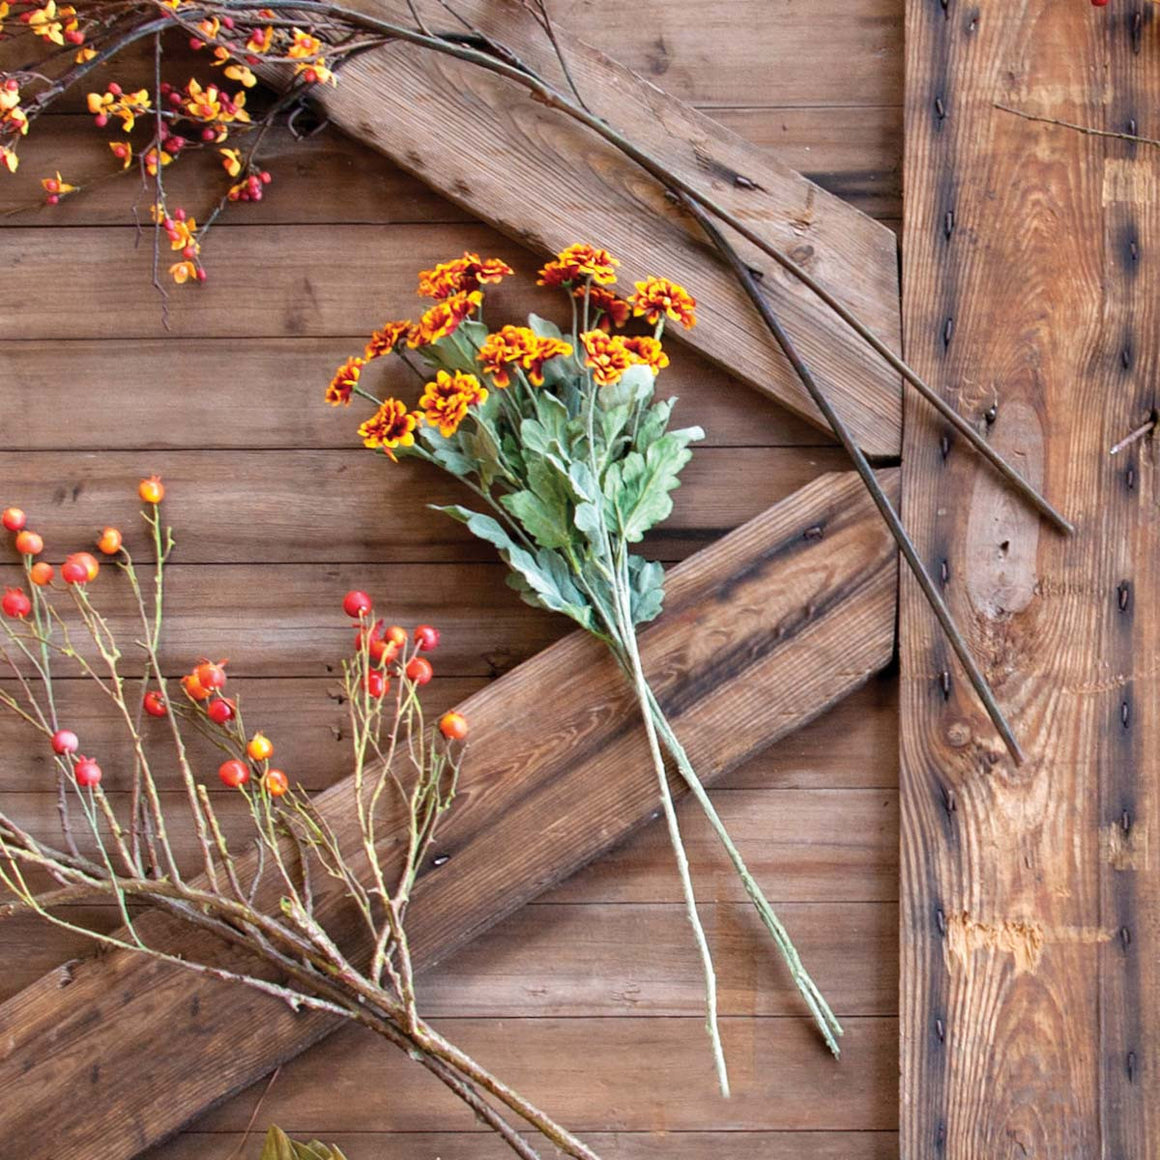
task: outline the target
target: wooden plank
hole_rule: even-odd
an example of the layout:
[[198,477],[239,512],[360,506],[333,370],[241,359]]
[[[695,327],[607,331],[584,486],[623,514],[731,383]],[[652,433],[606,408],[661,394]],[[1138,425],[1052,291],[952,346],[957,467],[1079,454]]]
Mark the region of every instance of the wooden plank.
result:
[[[461,950],[453,961],[432,969],[422,981],[426,1016],[501,1019],[672,1016],[699,1016],[704,1006],[704,990],[681,904],[569,904],[545,902],[528,905]],[[781,916],[794,930],[801,954],[827,983],[827,997],[838,1016],[897,1015],[897,906],[893,903],[834,903],[780,903]],[[706,928],[719,968],[721,1015],[747,1017],[796,1015],[801,1008],[797,990],[770,958],[762,931],[751,921],[748,903],[711,903],[703,906]],[[4,947],[10,962],[0,979],[0,999],[10,997],[45,973],[92,950],[82,937],[29,916],[4,922]],[[115,907],[68,908],[67,917],[112,931],[120,921]]]
[[[492,676],[510,669],[563,636],[568,622],[524,605],[506,584],[503,564],[491,563],[358,565],[318,564],[175,565],[166,573],[167,635],[159,654],[166,673],[180,675],[202,656],[229,657],[233,676],[333,677],[342,656],[349,654],[353,639],[349,624],[338,614],[342,594],[354,586],[381,595],[380,602],[400,624],[436,623],[444,633],[435,662],[437,674],[448,676]],[[126,586],[110,582],[107,600],[96,582],[92,591],[116,632],[129,640],[140,623]],[[22,570],[12,564],[0,566],[0,584],[21,583]],[[47,551],[53,559],[64,555],[51,540]]]
[[[626,65],[691,105],[734,107],[841,106],[899,106],[902,98],[902,8],[898,0],[815,0],[807,7],[790,0],[650,0],[644,5],[621,9],[600,0],[556,6],[555,23],[595,45],[611,49]],[[120,57],[114,68],[91,74],[94,89],[108,79],[119,79],[127,89],[153,83],[152,46],[143,46]],[[187,37],[180,33],[166,52],[178,77],[209,74],[205,56],[185,49]],[[0,47],[0,68],[27,64],[28,46],[14,41]],[[422,7],[429,22],[441,30],[461,28],[433,3]],[[83,93],[69,94],[61,104],[75,111],[85,108]]]
[[[239,205],[222,222],[255,224],[463,222],[472,216],[387,160],[333,127],[301,140],[280,125],[268,133],[259,157],[275,178],[261,202]],[[714,108],[713,119],[865,213],[877,217],[901,216],[901,106],[842,106]],[[54,229],[64,225],[126,224],[141,188],[137,170],[129,170],[123,180],[90,185],[82,196],[67,198],[55,207],[44,206],[40,177],[61,167],[76,185],[111,171],[106,135],[96,131],[88,114],[62,114],[43,118],[20,148],[21,168],[0,186],[0,207],[30,207],[0,221],[0,226],[32,224]],[[166,171],[166,193],[176,203],[199,208],[211,192],[227,181],[216,150],[183,155],[182,164]]]
[[[211,448],[348,449],[358,442],[353,432],[357,412],[320,405],[319,389],[358,343],[349,339],[172,339],[137,340],[130,346],[101,338],[63,342],[52,340],[0,343],[0,407],[20,413],[22,421],[15,430],[5,429],[6,446],[12,450],[39,450]],[[831,442],[828,436],[776,405],[755,405],[752,391],[690,351],[681,351],[657,381],[659,396],[678,395],[685,413],[696,416],[708,436],[703,446],[817,446]],[[91,390],[84,397],[83,423],[61,423],[77,406],[77,379],[95,384],[117,382],[118,390]],[[373,383],[410,391],[414,385],[402,367],[376,370]],[[292,367],[296,384],[292,398],[288,398],[287,370]],[[413,305],[409,285],[400,299],[401,306]],[[126,409],[133,409],[133,423],[126,427]]]
[[[731,772],[728,784],[733,789],[897,789],[897,680],[891,671],[874,678],[819,718]],[[294,775],[311,792],[324,789],[342,776],[349,746],[348,713],[334,676],[235,680],[230,693],[241,695],[246,718],[276,739],[285,753],[293,754]],[[129,788],[122,759],[127,750],[118,724],[109,718],[105,696],[82,679],[57,681],[57,706],[86,744],[105,758],[105,785],[112,790]],[[28,744],[29,727],[11,714],[0,714],[0,792],[54,792],[51,757],[42,746]],[[488,678],[437,676],[425,692],[429,712],[440,713],[487,685]],[[217,752],[204,738],[191,737],[188,742],[195,760],[208,762]],[[15,693],[15,681],[2,679],[0,688]]]
[[[893,548],[855,477],[826,476],[671,572],[667,615],[641,637],[646,666],[702,774],[714,777],[817,713],[887,663],[892,652],[895,569]],[[412,916],[412,947],[418,963],[429,965],[626,835],[656,809],[640,729],[623,727],[635,714],[600,644],[577,633],[468,700],[463,708],[473,721],[473,744],[458,807],[449,818],[440,843],[452,871],[429,870],[419,881]],[[92,1079],[87,1061],[99,1058],[103,1101],[84,1108],[84,1132],[101,1139],[105,1160],[131,1155],[322,1036],[330,1024],[313,1016],[297,1016],[240,988],[211,987],[133,955],[108,955],[72,969],[68,986],[50,974],[0,1008],[0,1087],[14,1094],[0,1110],[0,1138],[36,1141],[33,1126],[51,1117],[68,1137],[63,1108],[82,1105],[62,1097]],[[854,1035],[850,1075],[841,1106],[824,1115],[828,1126],[893,1126],[893,1107],[880,1099],[893,1071],[890,1021],[870,1020]],[[793,1019],[775,1051],[738,1049],[790,1090],[804,1090],[830,1071],[791,1047],[811,1031]],[[817,1126],[817,1099],[792,1101],[782,1121],[796,1127]],[[341,827],[346,791],[341,784],[319,799]],[[182,1042],[205,1045],[217,1034],[227,1037],[230,1051],[181,1051]],[[142,1056],[128,1045],[140,1041],[171,1043],[175,1050]],[[745,1104],[767,1126],[769,1100],[754,1097]],[[176,948],[189,934],[173,930],[159,937]],[[549,680],[557,693],[549,705],[539,693]],[[135,1082],[136,1069],[148,1066],[150,1084]],[[666,1040],[657,1059],[678,1059]],[[183,1028],[199,1032],[183,1041]]]
[[[726,1106],[712,1086],[712,1065],[705,1052],[703,1018],[505,1020],[506,1036],[496,1038],[488,1020],[443,1019],[438,1028],[560,1120],[584,1135],[591,1131],[687,1131],[723,1114],[734,1131],[892,1129],[897,1123],[896,1019],[886,1018],[847,1019],[840,1064],[813,1045],[811,1029],[800,1019],[723,1019],[722,1034],[731,1061],[732,1097]],[[261,1111],[267,1122],[309,1125],[316,1132],[473,1130],[473,1118],[407,1057],[353,1028],[338,1033],[307,1057],[284,1066]],[[203,1119],[203,1129],[243,1131],[252,1109],[251,1098],[232,1100]]]
[[[902,1155],[987,1160],[999,1155],[1152,1158],[1160,1152],[1160,901],[1156,861],[1144,853],[1157,828],[1160,718],[1155,670],[1158,536],[1154,448],[1142,441],[1113,460],[1108,447],[1147,417],[1155,403],[1157,292],[1160,281],[1160,215],[1150,154],[999,112],[993,102],[1104,129],[1159,134],[1160,62],[1150,38],[1133,45],[1133,10],[1094,14],[1087,5],[989,2],[970,10],[913,0],[907,6],[905,317],[910,359],[932,381],[956,385],[951,400],[982,426],[990,408],[990,438],[1078,523],[1077,537],[1059,540],[1001,491],[975,458],[955,447],[940,451],[941,427],[923,407],[907,412],[904,502],[908,523],[929,565],[948,561],[947,595],[1029,756],[1014,770],[953,665],[914,584],[904,581],[901,606],[903,845],[902,992]],[[950,669],[949,695],[938,674]]]
[[[725,788],[715,789],[717,809],[739,843],[743,843],[748,864],[759,880],[768,881],[771,901],[810,901],[889,902],[897,900],[897,792],[893,790],[745,790]],[[551,901],[570,904],[617,903],[632,905],[681,902],[680,884],[673,881],[671,846],[659,828],[644,832],[630,845],[614,848],[580,879],[565,882],[550,892]],[[698,865],[698,880],[707,899],[742,902],[746,896],[712,832],[693,806],[682,815],[687,849]],[[60,836],[54,795],[41,791],[6,793],[7,808],[16,821],[37,836]],[[201,766],[228,838],[240,842],[251,829],[237,797],[224,791],[213,775],[220,758]],[[194,836],[182,833],[172,841],[180,867],[192,875],[199,866],[199,853]],[[181,816],[181,790],[163,794],[168,807]],[[120,810],[127,804],[124,792],[111,796]],[[92,854],[94,843],[78,837],[81,849]],[[328,780],[330,786],[340,781],[338,766]]]
[[[63,458],[56,452],[7,455],[0,464],[0,496],[19,496],[21,507],[37,516],[53,542],[88,545],[97,531],[127,506],[137,480],[156,471],[168,483],[167,517],[178,531],[173,563],[243,563],[283,559],[311,562],[373,563],[495,560],[495,552],[454,521],[431,512],[427,505],[472,502],[472,496],[453,478],[414,459],[396,465],[357,446],[345,451],[295,451],[291,470],[283,451],[83,452]],[[681,559],[755,516],[826,471],[846,466],[841,449],[697,449],[676,494],[672,517],[648,540],[644,551],[663,562]],[[148,533],[136,518],[126,529],[126,544],[134,554],[147,555]],[[390,513],[390,535],[382,535],[384,512]],[[689,420],[691,410],[681,406],[676,418]],[[359,418],[347,413],[351,434]]]
[[[586,1135],[587,1142],[601,1156],[624,1160],[717,1160],[724,1155],[758,1156],[768,1160],[897,1160],[897,1134],[893,1132],[748,1132],[699,1130],[695,1132],[618,1133],[592,1132]],[[342,1148],[350,1160],[413,1160],[417,1157],[436,1156],[443,1160],[504,1160],[507,1145],[480,1133],[342,1133],[331,1133],[326,1141]],[[205,1160],[206,1154],[231,1156],[242,1143],[242,1134],[189,1132],[151,1153],[150,1160]],[[252,1139],[245,1160],[256,1158],[260,1141]]]
[[[539,254],[553,253],[580,237],[606,246],[621,258],[624,283],[661,271],[690,288],[701,304],[698,327],[685,336],[691,345],[807,419],[825,425],[737,283],[706,246],[699,232],[639,168],[590,132],[479,68],[395,43],[357,58],[344,67],[341,85],[317,94],[317,101],[335,123]],[[891,233],[582,41],[561,33],[560,42],[575,80],[595,116],[625,127],[637,145],[766,234],[829,285],[887,342],[899,346],[896,250]],[[752,267],[763,272],[768,291],[795,341],[866,452],[894,456],[899,447],[900,385],[897,377],[821,303],[746,242],[741,251]],[[473,24],[500,37],[533,69],[551,76],[559,67],[534,15],[516,0],[491,0],[461,6]],[[395,0],[363,0],[361,6],[374,14],[409,22],[406,5]]]

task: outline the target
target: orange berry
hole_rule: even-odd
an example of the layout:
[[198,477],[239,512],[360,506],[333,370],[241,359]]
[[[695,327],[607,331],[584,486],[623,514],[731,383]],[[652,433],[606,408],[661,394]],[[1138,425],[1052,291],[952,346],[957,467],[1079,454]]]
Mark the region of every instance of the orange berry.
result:
[[273,745],[263,733],[257,732],[250,740],[247,745],[247,753],[254,761],[262,761],[268,759],[274,751]]
[[38,586],[44,586],[50,584],[54,577],[54,570],[52,566],[46,562],[39,561],[32,565],[29,574],[32,583]]
[[195,674],[189,674],[181,678],[181,683],[188,696],[194,700],[200,702],[206,700],[210,695],[210,691],[206,689],[200,682]]
[[44,550],[44,541],[40,535],[32,531],[22,530],[15,537],[15,547],[19,553],[29,555],[36,555]]
[[262,784],[267,793],[273,797],[279,797],[286,793],[289,787],[287,775],[280,769],[269,769],[262,779]]
[[122,547],[122,534],[117,528],[110,526],[104,528],[96,541],[96,545],[101,552],[107,555],[115,555]]
[[165,495],[165,489],[159,476],[153,475],[140,481],[138,492],[141,499],[146,503],[159,504]]
[[463,740],[468,734],[468,723],[465,717],[457,712],[451,711],[444,714],[440,720],[439,727],[443,736],[450,740]]

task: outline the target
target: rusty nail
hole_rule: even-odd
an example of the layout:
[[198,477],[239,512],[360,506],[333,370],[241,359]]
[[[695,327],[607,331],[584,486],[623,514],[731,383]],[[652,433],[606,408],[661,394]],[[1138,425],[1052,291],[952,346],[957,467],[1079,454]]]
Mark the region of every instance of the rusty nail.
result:
[[940,674],[939,681],[941,690],[945,700],[949,700],[951,693],[951,679],[949,671],[944,669]]
[[940,564],[940,578],[943,585],[947,583],[949,579],[949,568],[948,561],[944,558]]
[[1122,832],[1126,838],[1130,832],[1131,828],[1131,817],[1128,810],[1124,809],[1121,814],[1120,825]]
[[940,1043],[945,1041],[945,1024],[941,1018],[935,1020],[935,1030]]
[[997,403],[993,403],[984,413],[984,420],[988,426],[992,425],[997,419]]
[[944,912],[940,907],[936,911],[936,924],[940,934],[945,936],[947,930],[947,926]]
[[942,457],[944,460],[948,457],[951,444],[949,435],[945,433],[941,436],[940,443],[940,449]]
[[1120,717],[1123,728],[1127,728],[1129,724],[1130,711],[1128,701],[1122,701],[1120,709]]
[[953,332],[954,326],[954,322],[953,317],[948,317],[945,322],[943,332],[943,336],[944,346],[949,346]]
[[948,210],[945,215],[944,220],[944,235],[949,240],[953,232],[954,226],[954,210]]
[[935,99],[934,105],[936,114],[940,121],[944,119],[946,115],[946,109],[943,101],[940,97]]
[[736,187],[748,190],[754,190],[759,187],[752,179],[740,174],[735,174],[733,182]]
[[1151,433],[1157,425],[1157,417],[1154,413],[1147,421],[1134,429],[1127,435],[1109,449],[1109,456],[1118,454],[1123,450]]
[[1123,949],[1125,952],[1129,949],[1131,942],[1131,932],[1127,926],[1122,926],[1119,932],[1119,936]]
[[1123,580],[1117,587],[1117,601],[1119,610],[1122,612],[1127,610],[1129,604],[1130,594],[1130,586],[1128,580]]

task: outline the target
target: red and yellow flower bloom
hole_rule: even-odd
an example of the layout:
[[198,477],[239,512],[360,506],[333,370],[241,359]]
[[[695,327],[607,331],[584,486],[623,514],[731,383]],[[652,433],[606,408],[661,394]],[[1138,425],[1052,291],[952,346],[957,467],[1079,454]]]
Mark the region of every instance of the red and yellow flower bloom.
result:
[[639,361],[626,345],[623,337],[619,335],[611,335],[597,328],[579,335],[585,351],[584,365],[592,369],[595,381],[601,385],[611,385],[619,381],[625,370]]
[[448,438],[455,434],[463,420],[467,416],[469,407],[486,401],[488,392],[475,375],[459,372],[450,373],[439,369],[435,381],[427,383],[419,402],[429,425],[437,427],[443,437]]
[[590,311],[597,312],[596,322],[601,329],[608,330],[612,326],[623,327],[631,315],[631,307],[629,303],[603,287],[594,285],[589,288],[582,285],[573,288],[573,296],[582,301],[587,291]]
[[531,385],[540,386],[544,383],[543,366],[552,357],[571,355],[573,347],[560,339],[539,336],[528,327],[506,325],[499,331],[488,335],[477,356],[483,370],[492,376],[495,387],[505,388],[511,384],[510,368],[518,366],[524,369]]
[[460,258],[437,264],[433,269],[420,272],[418,290],[420,296],[443,300],[457,294],[477,290],[482,284],[498,284],[504,277],[514,274],[514,270],[502,260],[495,258],[481,259],[477,253],[468,251]]
[[656,324],[663,316],[680,323],[686,328],[692,328],[696,323],[694,311],[696,300],[682,287],[666,279],[650,276],[644,281],[635,283],[636,291],[629,299],[635,317],[645,316],[650,324]]
[[655,373],[669,366],[670,361],[667,355],[663,350],[660,341],[651,336],[626,336],[623,341],[626,348],[635,357],[638,362],[649,366]]
[[395,461],[394,447],[411,447],[415,441],[414,432],[418,425],[420,417],[417,413],[409,412],[404,404],[398,399],[388,398],[381,405],[377,412],[359,427],[359,433],[366,447],[373,449],[381,448],[388,457]]
[[408,319],[399,321],[388,321],[371,335],[364,352],[364,358],[367,362],[393,352],[408,336],[412,329],[412,324]]
[[606,250],[584,243],[576,243],[561,252],[539,272],[538,284],[544,286],[574,286],[589,279],[596,285],[610,285],[616,282],[615,268],[621,263]]
[[359,382],[362,368],[365,364],[365,360],[357,357],[351,357],[339,367],[326,391],[325,398],[326,402],[334,406],[343,405],[349,405],[350,399]]
[[424,313],[408,337],[408,347],[415,348],[430,344],[455,332],[463,321],[482,305],[483,297],[482,292],[475,290],[455,294],[443,301],[439,301]]

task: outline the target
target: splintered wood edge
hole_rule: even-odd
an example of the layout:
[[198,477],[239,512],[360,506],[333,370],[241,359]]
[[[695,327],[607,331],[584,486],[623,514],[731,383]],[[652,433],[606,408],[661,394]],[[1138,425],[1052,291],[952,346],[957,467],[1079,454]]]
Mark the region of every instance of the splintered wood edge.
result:
[[[856,475],[825,475],[670,572],[667,613],[640,637],[647,670],[694,762],[708,782],[825,710],[890,662],[893,653],[898,574],[893,544]],[[440,866],[424,870],[409,919],[416,962],[426,967],[628,836],[656,813],[656,789],[631,697],[600,643],[576,632],[462,703],[472,725],[472,743],[456,805],[439,837]],[[20,1139],[28,1160],[56,1156],[61,1139],[100,1138],[102,1160],[129,1158],[308,1047],[336,1026],[330,1018],[292,1013],[283,1004],[238,985],[207,980],[129,952],[115,952],[58,967],[0,1007],[0,1088],[9,1095],[0,1108],[0,1138]],[[154,913],[139,923],[153,941],[175,951],[200,944],[204,937]],[[335,825],[349,810],[349,779],[316,797]],[[359,923],[333,901],[322,900],[332,931],[345,938],[355,934]],[[880,473],[887,490],[898,493],[898,471]],[[99,1102],[76,1098],[96,1084],[102,1093]],[[52,1122],[52,1141],[41,1129]],[[229,949],[220,960],[238,961]]]

